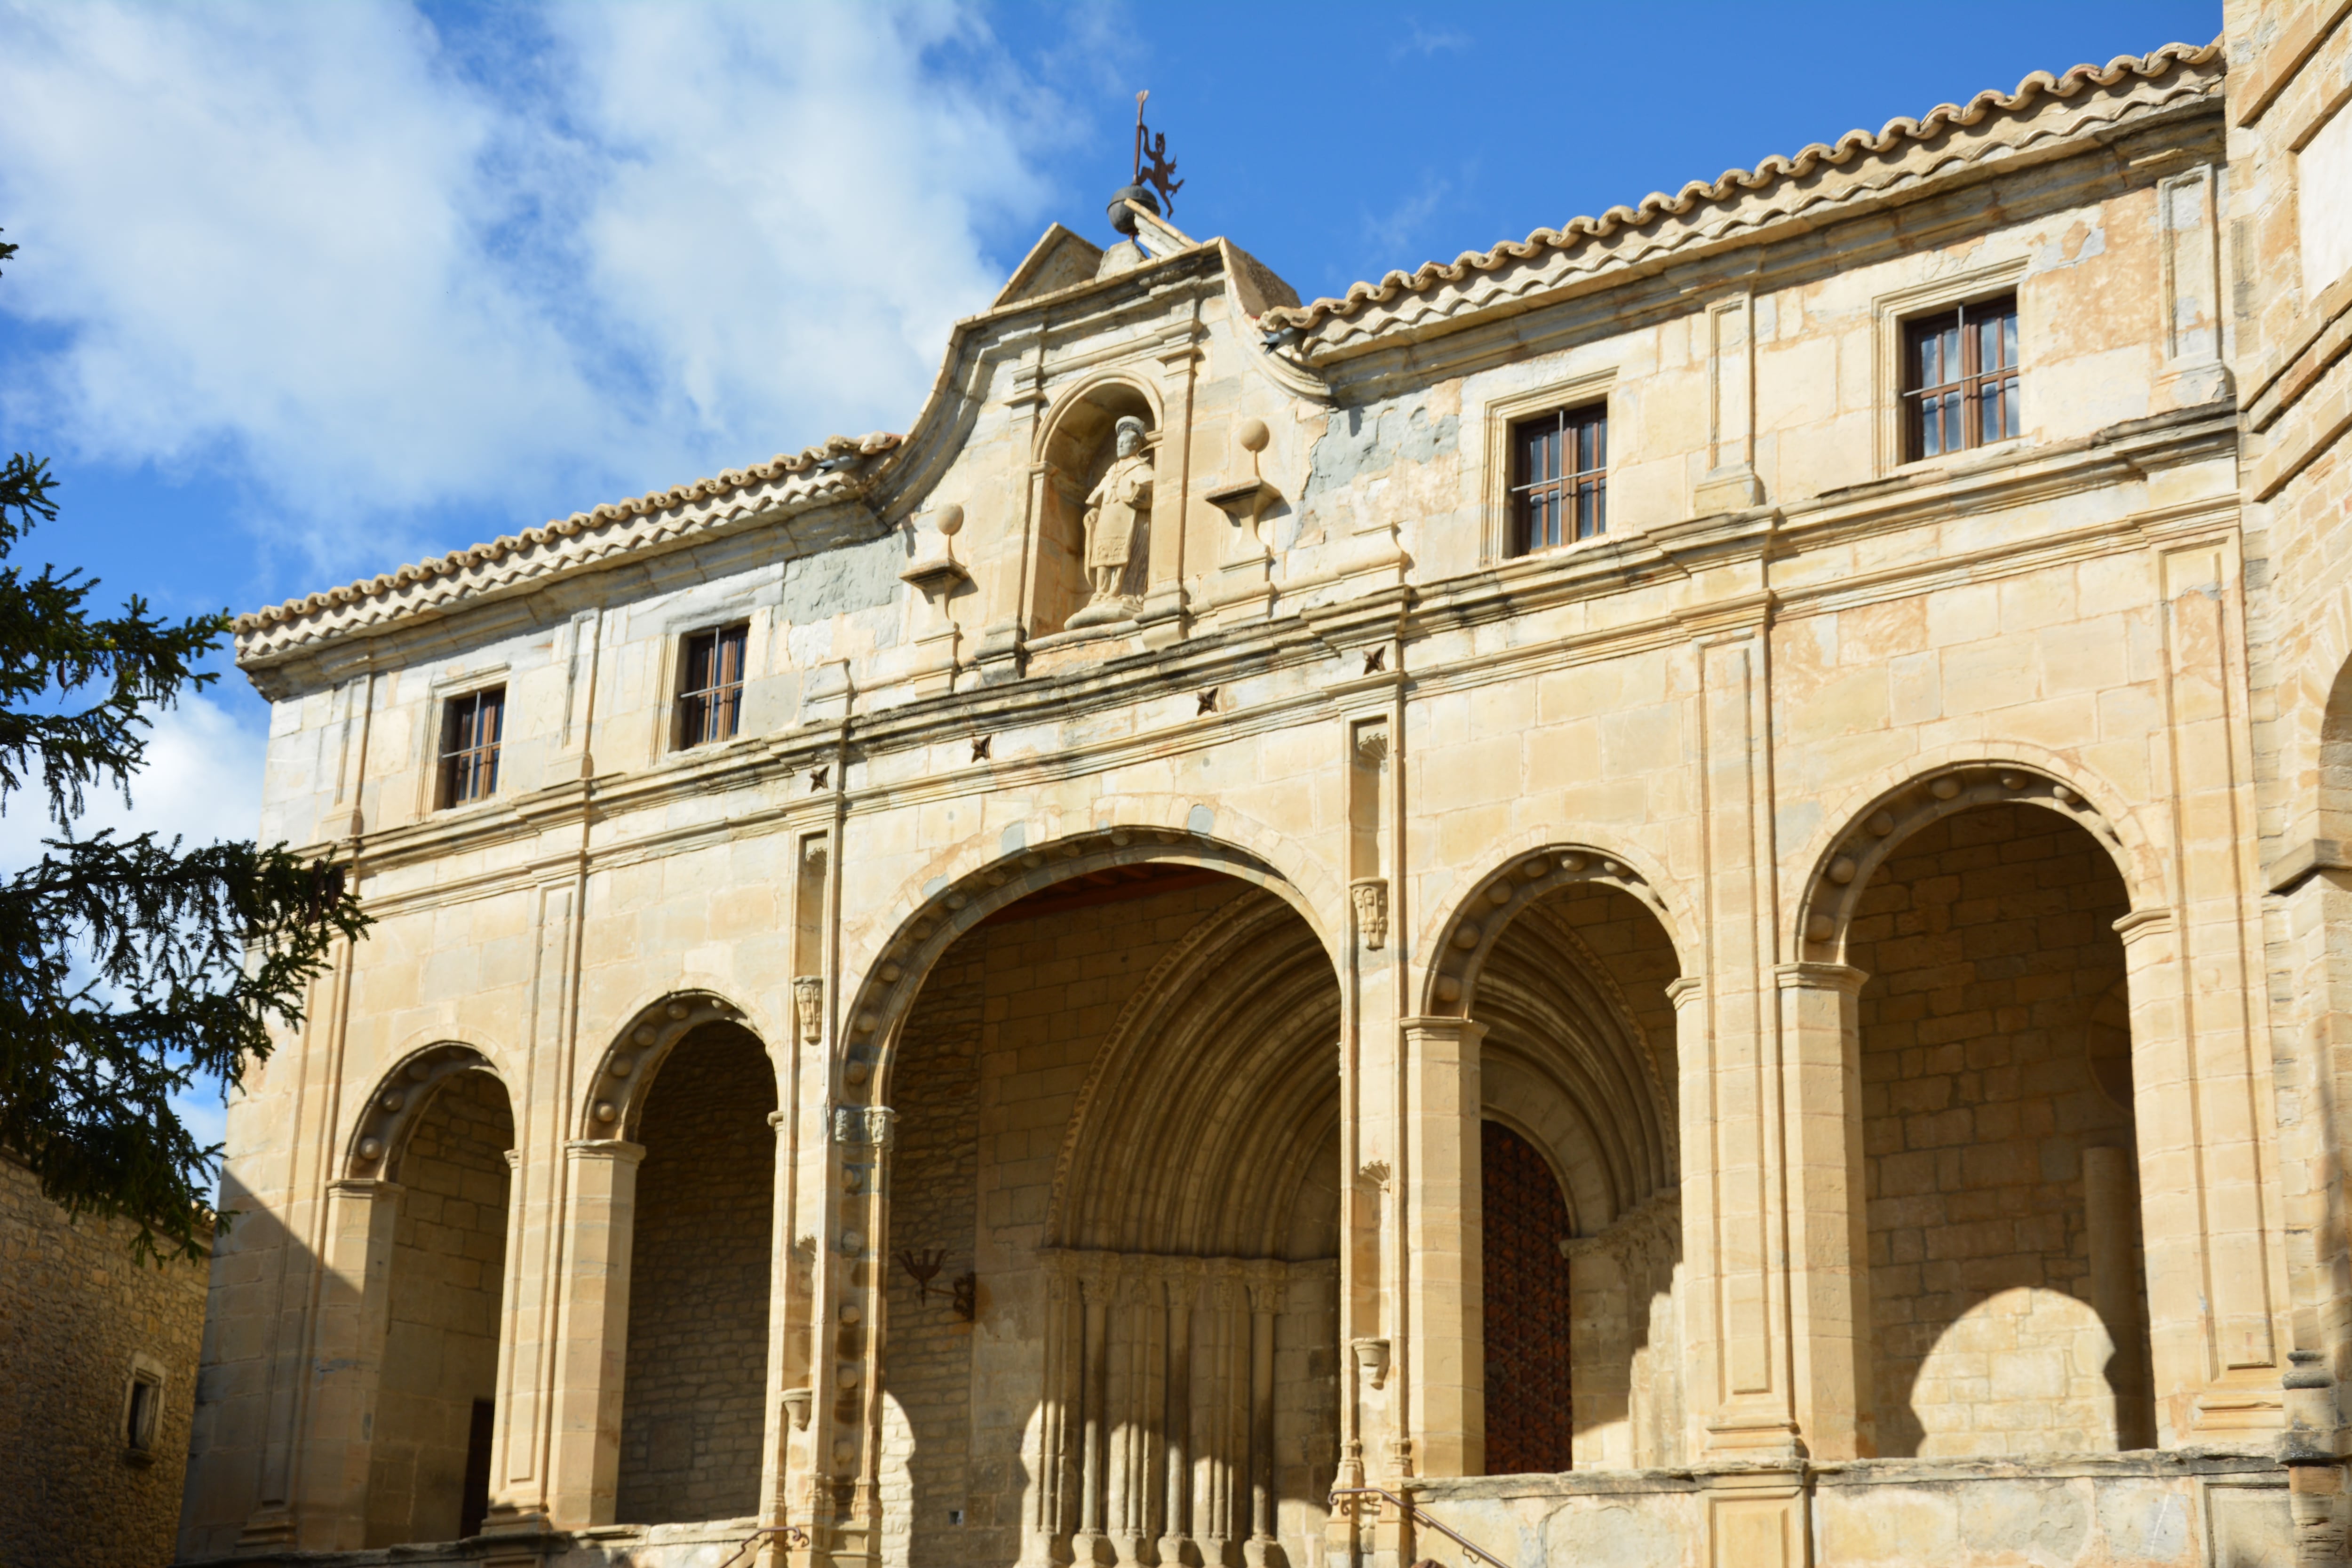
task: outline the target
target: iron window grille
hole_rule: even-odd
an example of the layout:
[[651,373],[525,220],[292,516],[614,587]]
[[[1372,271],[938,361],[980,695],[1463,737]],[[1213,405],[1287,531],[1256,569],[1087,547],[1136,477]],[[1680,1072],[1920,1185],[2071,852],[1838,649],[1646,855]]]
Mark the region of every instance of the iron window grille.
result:
[[1514,424],[1511,433],[1513,451],[1511,553],[1518,556],[1601,535],[1606,528],[1607,414],[1604,405],[1559,411]]
[[487,798],[497,787],[505,690],[501,686],[451,700],[445,708],[439,761],[441,806],[446,808]]
[[2005,295],[1906,322],[1904,342],[1906,459],[1916,460],[2015,437],[2021,430],[2017,310],[2015,295]]
[[686,640],[680,709],[679,747],[688,748],[732,738],[739,732],[748,626],[740,626],[691,636]]

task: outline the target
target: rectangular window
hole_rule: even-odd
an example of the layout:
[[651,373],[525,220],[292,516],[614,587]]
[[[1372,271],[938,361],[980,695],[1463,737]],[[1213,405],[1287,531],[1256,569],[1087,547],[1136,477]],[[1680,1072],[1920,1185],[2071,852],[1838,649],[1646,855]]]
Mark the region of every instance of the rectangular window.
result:
[[2017,308],[2015,295],[2006,295],[1906,322],[1904,342],[1906,458],[1915,460],[2003,440],[2020,434]]
[[440,749],[440,805],[446,808],[488,798],[497,787],[504,700],[503,688],[494,688],[452,700],[446,705]]
[[739,626],[689,637],[685,642],[678,746],[687,748],[734,737],[739,730],[748,626]]
[[1607,416],[1604,405],[1552,413],[1513,425],[1512,554],[1520,555],[1603,534],[1606,525]]
[[126,1408],[125,1447],[133,1454],[150,1454],[155,1447],[162,1400],[162,1381],[142,1371],[134,1372],[129,1389]]

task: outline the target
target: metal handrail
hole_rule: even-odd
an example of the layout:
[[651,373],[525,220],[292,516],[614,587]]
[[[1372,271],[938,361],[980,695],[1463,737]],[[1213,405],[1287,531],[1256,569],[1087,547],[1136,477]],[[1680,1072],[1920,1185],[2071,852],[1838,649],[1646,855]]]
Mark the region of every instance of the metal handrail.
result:
[[806,1548],[811,1545],[811,1537],[800,1526],[786,1524],[758,1529],[739,1542],[719,1568],[733,1568],[757,1542],[766,1537],[781,1535],[788,1547]]
[[1415,1521],[1441,1533],[1475,1558],[1496,1568],[1510,1568],[1509,1564],[1472,1542],[1428,1513],[1410,1499],[1373,1486],[1335,1489],[1330,1494],[1330,1501],[1335,1504],[1341,1497],[1360,1496],[1375,1496],[1392,1503]]

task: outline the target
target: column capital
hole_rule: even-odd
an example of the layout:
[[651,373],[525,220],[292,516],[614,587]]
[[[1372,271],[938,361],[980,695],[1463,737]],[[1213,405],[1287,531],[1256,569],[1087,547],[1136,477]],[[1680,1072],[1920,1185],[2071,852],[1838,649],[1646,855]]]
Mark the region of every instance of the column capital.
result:
[[1684,975],[1668,982],[1663,989],[1671,1005],[1678,1010],[1686,1005],[1696,1004],[1703,999],[1705,989],[1704,978],[1694,975]]
[[625,1140],[573,1140],[565,1142],[564,1148],[567,1158],[576,1161],[601,1160],[634,1164],[642,1161],[646,1152],[644,1145]]
[[1845,964],[1807,961],[1777,965],[1773,972],[1778,987],[1782,990],[1811,989],[1838,991],[1849,996],[1857,994],[1869,977],[1866,972]]
[[2113,922],[2113,928],[2128,949],[2146,938],[2168,934],[2174,930],[2174,917],[2171,909],[2159,907],[2132,911]]
[[399,1184],[387,1179],[373,1177],[343,1177],[331,1180],[326,1184],[326,1191],[331,1196],[359,1200],[373,1200],[398,1196],[404,1189]]
[[1407,1037],[1451,1037],[1465,1044],[1475,1044],[1482,1040],[1488,1027],[1485,1023],[1463,1016],[1408,1016],[1398,1020],[1401,1027]]

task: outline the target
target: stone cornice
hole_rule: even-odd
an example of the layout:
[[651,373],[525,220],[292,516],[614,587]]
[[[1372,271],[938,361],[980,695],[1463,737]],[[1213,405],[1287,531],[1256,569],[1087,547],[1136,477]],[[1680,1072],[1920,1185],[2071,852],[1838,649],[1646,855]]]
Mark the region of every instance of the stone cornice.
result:
[[[885,755],[970,731],[998,732],[1134,706],[1241,677],[1325,666],[1364,625],[1413,640],[1694,575],[1691,567],[1743,553],[1756,559],[2098,488],[2166,464],[2228,454],[2235,438],[2235,423],[2219,408],[2187,410],[2054,450],[2029,450],[1978,468],[1915,474],[1793,506],[1689,520],[1594,548],[1524,559],[1412,589],[1199,636],[1161,651],[1129,655],[1081,674],[922,700],[873,714],[687,754],[646,769],[573,783],[366,836],[363,859],[370,873],[534,837],[554,824],[620,817],[671,800],[776,785],[821,763]],[[1771,587],[1734,603],[1709,601],[1584,634],[1384,675],[1423,696],[1494,683],[1528,672],[1685,643],[1717,618],[1748,624],[1877,602],[1943,579],[1983,581],[2109,552],[2156,526],[2230,521],[2236,498],[2228,494],[2154,513],[2119,517],[2021,544],[2010,542],[1822,584]],[[1344,704],[1358,681],[1313,682],[1300,689],[1238,711],[1182,719],[1114,740],[844,791],[852,813],[987,792],[1031,788],[1160,753],[1200,750],[1301,723]],[[778,802],[729,818],[567,851],[557,860],[608,866],[708,841],[762,832],[805,814],[787,784]],[[476,878],[489,887],[526,873],[517,868]]]

